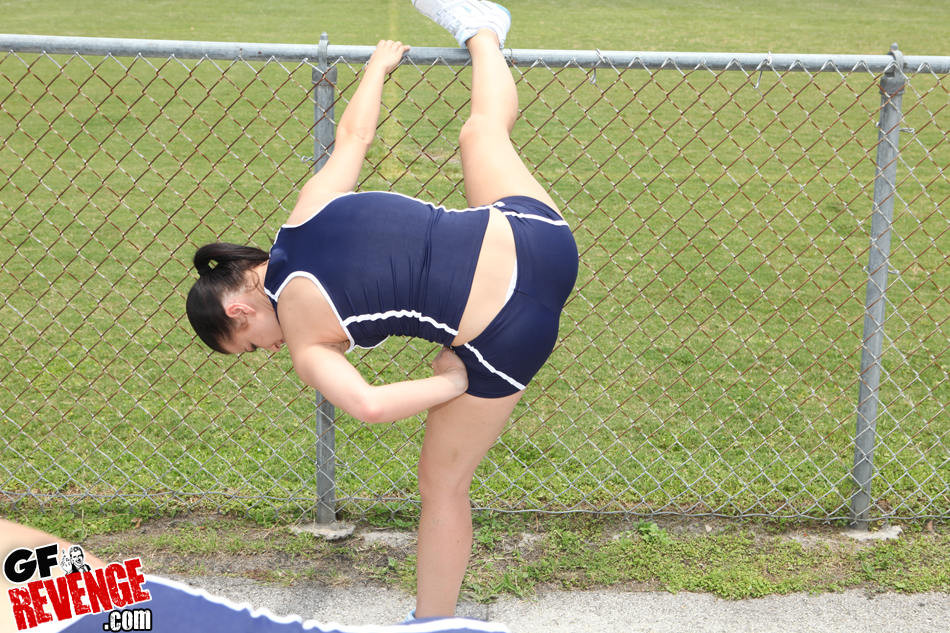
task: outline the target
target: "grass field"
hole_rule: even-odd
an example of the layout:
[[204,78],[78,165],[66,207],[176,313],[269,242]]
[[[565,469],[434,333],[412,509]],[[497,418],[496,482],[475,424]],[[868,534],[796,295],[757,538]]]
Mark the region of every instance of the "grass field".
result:
[[[860,2],[805,0],[791,4],[769,1],[752,4],[738,0],[694,0],[665,4],[630,1],[561,3],[555,13],[550,2],[539,0],[518,0],[508,3],[516,18],[509,45],[519,48],[629,50],[845,53],[880,54],[895,40],[908,55],[947,55],[944,36],[950,8],[938,0],[909,3],[875,0]],[[289,0],[278,4],[239,0],[222,5],[206,0],[184,3],[171,0],[125,3],[114,0],[86,0],[79,12],[71,5],[31,0],[4,0],[4,31],[9,33],[255,42],[316,42],[321,32],[329,32],[332,43],[365,44],[390,37],[418,45],[450,45],[451,39],[436,26],[414,13],[403,0],[367,0],[355,5],[347,0],[316,2]]]
[[[571,220],[583,257],[578,289],[568,308],[563,343],[516,413],[516,420],[479,474],[474,501],[486,507],[842,517],[848,502],[879,93],[870,74],[737,74],[516,69],[524,115],[514,139]],[[60,493],[83,509],[114,496],[115,511],[168,512],[183,507],[212,507],[266,518],[305,515],[313,495],[313,398],[292,375],[289,357],[209,358],[181,315],[193,246],[219,238],[266,247],[308,173],[311,69],[308,65],[48,57],[0,54],[0,202],[10,215],[0,220],[4,248],[0,316],[0,428],[6,441],[0,464],[0,490],[26,506]],[[947,78],[917,75],[904,98],[907,127],[917,130],[903,154],[890,306],[878,467],[879,516],[946,516],[949,492],[947,217]],[[694,3],[642,8],[635,3],[576,3],[553,20],[548,2],[515,2],[514,48],[545,48],[880,53],[896,40],[907,54],[941,54],[950,8],[941,3],[794,4]],[[325,30],[334,44],[370,44],[385,36],[423,45],[451,45],[448,36],[400,3],[376,2],[320,3],[321,15],[304,3],[144,3],[87,2],[78,14],[66,4],[4,2],[7,32],[210,40],[312,42]],[[386,92],[387,111],[362,184],[462,205],[455,140],[465,111],[467,70],[404,68],[396,72]],[[414,499],[414,464],[422,436],[419,419],[373,429],[342,416],[338,423],[338,483],[346,511],[362,513],[379,499]],[[360,369],[382,381],[424,374],[431,345],[398,340],[361,357]],[[351,93],[358,68],[339,66],[340,109]]]

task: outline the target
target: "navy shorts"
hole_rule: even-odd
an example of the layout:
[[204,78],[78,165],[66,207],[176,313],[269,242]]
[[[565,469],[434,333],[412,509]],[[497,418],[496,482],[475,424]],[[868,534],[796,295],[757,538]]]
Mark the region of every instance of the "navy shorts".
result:
[[483,398],[500,398],[522,391],[550,356],[557,340],[560,316],[564,305],[575,284],[578,268],[578,252],[570,228],[558,213],[540,201],[524,196],[514,196],[501,199],[493,205],[505,215],[512,228],[517,255],[516,282],[512,295],[482,333],[467,343],[452,348],[466,366],[469,385],[466,393]]

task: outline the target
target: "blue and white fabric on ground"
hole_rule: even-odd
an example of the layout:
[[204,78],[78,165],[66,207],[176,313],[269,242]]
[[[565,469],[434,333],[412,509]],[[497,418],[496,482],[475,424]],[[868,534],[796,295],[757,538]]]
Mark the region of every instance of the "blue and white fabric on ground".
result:
[[[317,633],[511,633],[504,625],[463,618],[433,618],[416,620],[402,624],[346,626],[334,623],[324,624],[294,616],[277,616],[266,609],[255,609],[245,604],[237,604],[228,600],[168,579],[147,575],[144,587],[151,595],[151,600],[135,604],[129,608],[151,610],[151,631],[158,633],[291,633],[307,631]],[[64,622],[42,625],[32,631],[67,633],[100,633],[111,630],[109,623],[110,612],[100,612]]]

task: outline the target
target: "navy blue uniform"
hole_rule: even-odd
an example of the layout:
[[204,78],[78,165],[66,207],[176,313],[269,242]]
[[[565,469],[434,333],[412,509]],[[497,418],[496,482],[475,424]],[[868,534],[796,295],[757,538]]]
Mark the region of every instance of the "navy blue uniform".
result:
[[[135,604],[134,608],[147,609],[151,630],[160,633],[176,633],[197,631],[208,633],[395,633],[510,633],[508,628],[502,624],[455,617],[418,619],[399,625],[371,625],[347,626],[336,624],[324,624],[295,615],[278,616],[265,608],[254,608],[246,604],[238,604],[226,599],[169,579],[147,575],[143,587],[151,596],[150,600]],[[69,621],[48,623],[43,627],[43,631],[60,631],[64,633],[98,633],[113,630],[113,613],[122,614],[120,610],[86,614]]]
[[518,259],[516,281],[507,303],[485,331],[468,343],[454,349],[468,369],[469,393],[483,397],[502,397],[523,389],[547,358],[556,342],[560,311],[575,282],[578,252],[566,223],[554,210],[531,198],[510,197],[488,206],[459,210],[448,209],[392,192],[362,192],[339,195],[300,225],[284,225],[274,240],[264,286],[275,308],[284,287],[290,280],[301,276],[313,282],[327,300],[353,347],[374,347],[391,335],[419,337],[449,347],[455,336],[467,301],[492,206],[503,212],[512,226]]

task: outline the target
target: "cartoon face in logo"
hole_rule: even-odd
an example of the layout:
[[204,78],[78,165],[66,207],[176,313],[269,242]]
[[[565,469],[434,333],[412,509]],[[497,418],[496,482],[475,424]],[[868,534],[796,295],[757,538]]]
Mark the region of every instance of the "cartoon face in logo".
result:
[[66,574],[77,573],[85,571],[90,571],[90,566],[84,562],[84,552],[81,546],[77,545],[72,545],[66,553],[64,550],[60,563],[60,567]]

